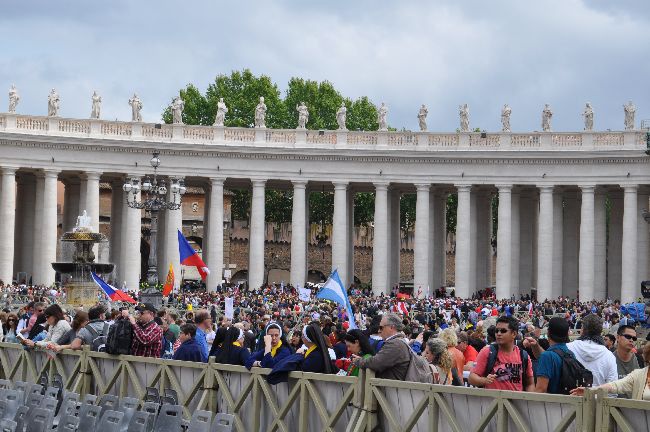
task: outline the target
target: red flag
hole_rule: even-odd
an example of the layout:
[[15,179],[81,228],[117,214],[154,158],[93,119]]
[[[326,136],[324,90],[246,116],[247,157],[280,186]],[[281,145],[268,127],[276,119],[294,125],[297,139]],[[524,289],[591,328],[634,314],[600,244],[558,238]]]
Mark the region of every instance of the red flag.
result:
[[163,290],[162,292],[163,296],[167,296],[172,292],[174,285],[174,279],[175,281],[173,266],[171,262],[170,265],[166,279],[165,283],[163,286]]

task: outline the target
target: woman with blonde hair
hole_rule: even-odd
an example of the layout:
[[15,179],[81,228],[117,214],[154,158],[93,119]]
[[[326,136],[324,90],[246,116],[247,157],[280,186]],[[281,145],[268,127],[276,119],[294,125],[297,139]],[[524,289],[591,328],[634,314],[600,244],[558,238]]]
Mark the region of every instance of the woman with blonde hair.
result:
[[457,335],[454,330],[448,328],[440,332],[439,338],[443,340],[447,344],[447,348],[451,356],[454,361],[454,366],[459,376],[462,377],[463,372],[464,368],[465,360],[463,353],[457,348],[458,343],[458,339]]
[[423,354],[429,363],[431,367],[433,375],[433,384],[450,385],[452,384],[452,376],[453,360],[447,348],[447,343],[439,338],[429,338],[425,345],[425,349]]

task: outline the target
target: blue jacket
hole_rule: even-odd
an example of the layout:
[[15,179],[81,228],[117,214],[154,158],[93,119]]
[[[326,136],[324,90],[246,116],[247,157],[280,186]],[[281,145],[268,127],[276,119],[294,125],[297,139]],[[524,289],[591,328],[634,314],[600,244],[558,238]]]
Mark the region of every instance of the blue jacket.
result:
[[336,355],[337,360],[338,359],[346,357],[347,351],[348,351],[347,346],[344,342],[337,342],[333,347],[333,349]]
[[[237,346],[233,346],[229,353],[227,360],[221,363],[228,364],[244,366],[248,360],[251,355],[249,349]],[[219,347],[214,351],[215,357],[217,356],[222,352],[223,348]]]
[[201,349],[195,338],[192,338],[187,340],[180,345],[176,351],[173,356],[173,360],[178,360],[198,362],[202,362]]
[[271,384],[275,384],[288,381],[288,372],[298,371],[320,373],[324,373],[324,367],[322,354],[318,350],[314,350],[306,359],[303,354],[291,354],[276,363],[271,372],[267,377],[267,381]]
[[205,332],[201,328],[197,328],[196,333],[195,339],[200,349],[201,355],[201,362],[208,362],[208,355],[209,349],[207,341]]
[[276,352],[276,354],[273,358],[270,353],[264,355],[264,350],[253,352],[248,359],[245,364],[246,368],[251,369],[255,361],[260,361],[263,368],[272,368],[279,362],[292,354],[291,349],[287,346],[282,345]]

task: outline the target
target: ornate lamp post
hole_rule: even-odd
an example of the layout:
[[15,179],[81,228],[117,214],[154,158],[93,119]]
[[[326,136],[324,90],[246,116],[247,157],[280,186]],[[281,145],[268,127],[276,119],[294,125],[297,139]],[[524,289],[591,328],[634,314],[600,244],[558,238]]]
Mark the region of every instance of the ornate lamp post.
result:
[[[146,176],[140,185],[139,179],[132,179],[123,185],[123,189],[127,195],[126,200],[128,207],[136,209],[143,209],[150,213],[150,250],[148,262],[147,279],[148,289],[156,288],[158,284],[157,253],[157,238],[158,214],[160,210],[177,210],[181,208],[181,197],[186,193],[186,188],[182,179],[170,179],[171,200],[166,202],[166,197],[168,189],[164,179],[158,179],[157,170],[160,165],[159,151],[154,150],[150,163],[154,170],[153,177]],[[138,192],[142,191],[143,195],[139,202],[136,198]]]

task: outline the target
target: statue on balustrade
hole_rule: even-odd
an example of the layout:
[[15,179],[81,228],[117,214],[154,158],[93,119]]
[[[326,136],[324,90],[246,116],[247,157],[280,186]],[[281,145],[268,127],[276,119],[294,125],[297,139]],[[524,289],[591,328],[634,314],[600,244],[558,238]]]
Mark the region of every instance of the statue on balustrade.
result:
[[625,130],[633,130],[635,126],[635,118],[636,108],[632,101],[628,101],[630,102],[622,107],[624,107],[625,118],[624,120]]
[[501,114],[502,132],[511,132],[510,118],[512,110],[511,109],[508,104],[504,104],[503,108],[502,109]]
[[184,106],[184,102],[180,96],[178,96],[173,99],[171,106],[173,117],[173,124],[183,124],[182,117]]
[[460,131],[463,132],[468,132],[469,130],[469,111],[468,104],[459,105]]
[[20,97],[16,88],[14,84],[13,86],[13,83],[9,91],[9,105],[8,112],[12,114],[16,113],[16,107],[20,99]]
[[223,127],[225,122],[225,116],[228,111],[228,109],[225,103],[223,98],[220,98],[219,102],[217,104],[217,111],[215,119],[214,126],[221,127]]
[[141,110],[143,106],[143,104],[135,92],[133,96],[133,97],[129,99],[129,101],[128,102],[132,109],[132,121],[135,122],[142,122]]
[[101,96],[97,95],[96,91],[95,90],[92,96],[92,102],[91,119],[99,119],[100,117],[101,105],[102,100]]
[[545,104],[545,106],[542,113],[542,130],[545,132],[550,132],[551,130],[551,120],[553,113],[550,108],[549,104]]
[[308,121],[309,117],[309,112],[307,107],[305,103],[301,102],[300,104],[296,106],[296,109],[298,113],[298,125],[297,129],[306,129],[306,125]]
[[255,109],[255,127],[260,128],[266,128],[265,121],[267,107],[264,102],[264,97],[260,97],[259,102]]
[[386,106],[384,102],[382,102],[381,105],[378,110],[378,114],[377,121],[379,125],[379,130],[382,131],[388,131],[387,120],[388,109]]
[[594,112],[591,103],[587,102],[583,113],[584,121],[584,130],[587,131],[592,131],[593,129],[593,124]]
[[58,116],[60,98],[58,94],[55,89],[52,89],[48,97],[48,116],[53,117]]
[[417,116],[419,124],[420,131],[423,131],[421,132],[427,131],[427,126],[426,119],[428,114],[428,110],[424,104],[422,104]]
[[342,102],[341,107],[337,110],[336,117],[338,126],[338,130],[342,131],[347,130],[346,124],[347,110],[346,105],[345,107],[345,102]]

